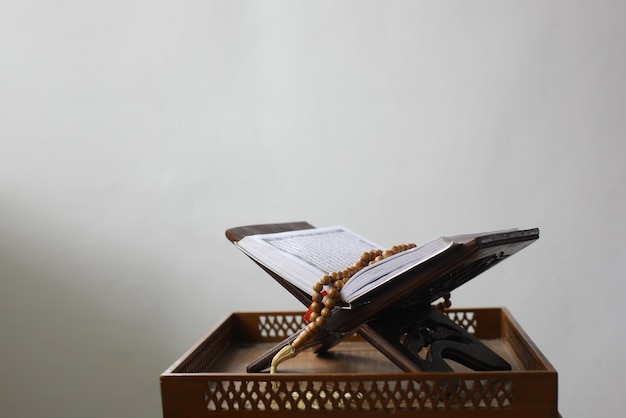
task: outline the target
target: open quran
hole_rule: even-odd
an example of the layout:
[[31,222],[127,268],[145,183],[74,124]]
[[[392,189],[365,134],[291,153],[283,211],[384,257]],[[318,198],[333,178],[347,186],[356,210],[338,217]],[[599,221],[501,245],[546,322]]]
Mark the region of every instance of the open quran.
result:
[[[336,305],[323,330],[306,347],[316,346],[318,351],[328,350],[346,336],[358,333],[404,370],[447,370],[443,357],[453,359],[475,369],[488,370],[507,369],[507,363],[470,335],[447,320],[445,314],[433,308],[432,303],[535,241],[539,238],[539,230],[535,228],[522,230],[516,229],[442,237],[394,255],[364,268],[349,279],[341,290],[342,303]],[[305,222],[255,225],[232,228],[226,231],[226,237],[306,306],[311,303],[312,286],[322,275],[339,270],[354,262],[363,252],[383,247],[342,226],[316,228]],[[260,371],[267,367],[270,359],[280,348],[280,344],[247,366],[250,372]],[[427,360],[420,353],[425,347],[441,347],[436,354],[430,353]],[[286,339],[293,341],[296,335]]]

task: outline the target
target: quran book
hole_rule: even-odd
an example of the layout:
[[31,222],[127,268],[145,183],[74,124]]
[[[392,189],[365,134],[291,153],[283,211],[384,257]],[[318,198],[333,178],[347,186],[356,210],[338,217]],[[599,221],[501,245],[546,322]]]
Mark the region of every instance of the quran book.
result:
[[[374,301],[387,304],[411,297],[423,302],[439,297],[483,271],[487,266],[456,277],[458,268],[465,266],[460,262],[480,260],[484,257],[497,261],[528,245],[538,237],[538,229],[524,230],[511,230],[442,237],[394,255],[364,268],[351,277],[341,291],[341,297],[346,304],[343,308],[350,309],[369,304]],[[313,284],[319,281],[323,275],[342,270],[356,262],[363,253],[375,249],[384,249],[380,245],[343,226],[313,228],[305,224],[294,224],[305,227],[277,232],[245,234],[247,232],[262,231],[257,227],[242,227],[229,231],[242,234],[241,228],[248,228],[241,238],[229,236],[236,246],[265,269],[305,304],[310,303]]]
[[[407,370],[421,369],[423,363],[400,342],[410,324],[429,322],[438,310],[430,304],[539,239],[539,229],[522,230],[516,229],[439,238],[379,261],[354,274],[341,289],[341,302],[337,302],[320,333],[303,345],[300,349],[316,346],[316,352],[325,352],[346,337],[357,332],[402,369]],[[322,276],[330,272],[341,271],[355,263],[364,252],[382,247],[343,226],[316,228],[305,222],[254,225],[231,228],[226,231],[226,237],[238,247],[306,306],[311,306],[314,283],[319,283]],[[269,366],[275,355],[299,336],[299,332],[272,348],[248,365],[248,372],[258,372]],[[474,347],[471,343],[470,352],[458,356],[474,361]],[[448,329],[455,326],[448,324],[441,327]],[[466,342],[472,339],[466,336],[461,339]],[[486,364],[496,364],[487,359]]]

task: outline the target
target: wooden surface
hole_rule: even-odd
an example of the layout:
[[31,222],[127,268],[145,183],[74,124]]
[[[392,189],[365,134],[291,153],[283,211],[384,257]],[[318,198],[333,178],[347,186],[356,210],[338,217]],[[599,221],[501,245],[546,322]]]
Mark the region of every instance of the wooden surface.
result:
[[489,309],[451,310],[449,314],[480,337],[489,336],[484,342],[512,363],[514,370],[503,372],[474,372],[454,364],[455,371],[450,373],[403,372],[370,345],[355,337],[350,337],[324,356],[318,356],[309,351],[283,364],[281,373],[270,375],[266,373],[245,373],[245,364],[259,352],[292,332],[303,312],[236,313],[227,317],[161,375],[161,389],[164,418],[232,417],[245,415],[253,417],[282,416],[319,417],[319,413],[333,413],[343,417],[365,418],[375,416],[413,417],[506,418],[557,418],[557,373],[505,308]]
[[[305,374],[370,373],[399,373],[403,371],[369,343],[362,339],[347,341],[343,341],[329,352],[318,355],[312,350],[305,350],[295,358],[284,363],[280,368],[281,374]],[[261,343],[257,344],[234,343],[219,361],[212,365],[206,372],[213,373],[246,373],[246,365],[272,346],[272,343],[266,344]],[[514,371],[524,370],[520,360],[506,343],[500,339],[482,340],[486,345],[510,363]],[[449,361],[456,372],[471,372],[472,370],[453,361]]]

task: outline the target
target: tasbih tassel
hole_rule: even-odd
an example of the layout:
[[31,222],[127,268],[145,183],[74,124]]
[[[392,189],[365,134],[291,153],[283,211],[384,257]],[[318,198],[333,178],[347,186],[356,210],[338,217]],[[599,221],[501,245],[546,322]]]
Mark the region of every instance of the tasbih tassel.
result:
[[296,356],[296,350],[292,344],[289,344],[285,346],[273,357],[270,368],[270,373],[276,373],[278,365],[283,362]]
[[[362,269],[369,265],[391,256],[415,247],[415,244],[401,244],[392,247],[388,250],[374,250],[364,253],[356,263],[340,272],[334,272],[324,276],[317,282],[313,286],[312,302],[306,316],[309,322],[292,343],[285,346],[273,357],[270,369],[270,373],[276,373],[278,365],[283,362],[296,356],[299,350],[317,334],[324,326],[327,320],[331,315],[336,304],[341,298],[340,292],[344,285],[352,276]],[[328,292],[324,291],[324,286],[330,286]]]

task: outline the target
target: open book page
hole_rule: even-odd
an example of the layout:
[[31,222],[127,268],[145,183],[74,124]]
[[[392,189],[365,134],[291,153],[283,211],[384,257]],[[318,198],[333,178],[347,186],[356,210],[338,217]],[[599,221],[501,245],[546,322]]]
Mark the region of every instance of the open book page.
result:
[[400,276],[407,271],[416,266],[444,252],[453,246],[455,242],[442,238],[440,238],[412,249],[399,253],[375,263],[356,273],[346,284],[341,291],[342,298],[349,303],[353,303],[371,291],[389,282],[395,278],[401,280]]
[[319,280],[325,274],[342,270],[356,262],[364,252],[374,249],[381,249],[381,247],[350,230],[342,226],[327,227],[292,231],[272,234],[265,234],[246,236],[235,244],[250,257],[292,283],[308,294],[312,294],[312,285]]

